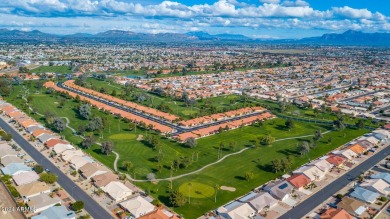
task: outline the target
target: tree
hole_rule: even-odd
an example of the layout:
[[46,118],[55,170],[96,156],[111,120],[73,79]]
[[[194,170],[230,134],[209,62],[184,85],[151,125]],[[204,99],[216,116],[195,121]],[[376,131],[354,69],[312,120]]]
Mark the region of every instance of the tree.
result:
[[267,136],[264,136],[259,139],[259,143],[263,145],[268,145],[272,144],[275,140],[275,138],[270,135],[265,135]]
[[54,129],[61,133],[66,127],[66,126],[65,122],[61,119],[59,118],[55,118],[54,121],[53,125]]
[[303,142],[299,145],[297,147],[298,152],[302,155],[301,156],[309,153],[310,151],[310,146],[308,142],[306,141]]
[[37,165],[34,166],[33,169],[37,174],[41,174],[43,171],[44,170],[42,166],[37,164]]
[[123,161],[122,164],[122,168],[127,171],[130,171],[133,166],[132,162],[128,161]]
[[316,141],[317,141],[323,137],[321,130],[316,130],[314,133],[314,135],[313,140]]
[[89,148],[94,144],[95,144],[96,141],[93,136],[89,136],[89,137],[84,138],[82,142],[81,141],[81,146],[82,146],[87,149]]
[[94,131],[102,129],[103,125],[103,119],[102,121],[101,117],[95,117],[91,119],[87,126],[87,129],[91,131]]
[[364,120],[361,119],[357,121],[356,124],[355,124],[358,129],[360,129],[364,128],[365,123]]
[[80,96],[78,95],[76,95],[75,100],[76,103],[80,103],[81,101]]
[[49,125],[53,124],[56,117],[55,117],[54,113],[51,113],[53,112],[47,110],[47,111],[44,112],[44,116],[46,121]]
[[80,105],[78,109],[79,115],[85,119],[87,119],[87,121],[90,117],[92,113],[91,112],[91,106],[88,104],[84,104]]
[[82,201],[77,201],[71,204],[71,208],[75,211],[79,211],[83,209],[84,207],[84,202]]
[[290,131],[293,127],[294,128],[295,125],[294,124],[292,120],[291,119],[287,119],[289,120],[286,120],[285,124],[286,128]]
[[192,137],[188,138],[187,138],[185,142],[185,145],[188,147],[192,148],[196,147],[197,143],[196,139]]
[[276,173],[282,170],[283,169],[283,165],[281,161],[282,160],[276,159],[275,159],[271,161],[271,166],[274,172]]
[[55,183],[56,182],[58,178],[55,174],[49,173],[42,173],[40,176],[40,180],[46,183],[51,184]]
[[254,174],[253,172],[246,172],[245,175],[245,179],[248,181],[250,181],[252,178],[253,180]]
[[4,78],[0,78],[0,95],[5,96],[9,96],[12,91],[12,81],[10,79]]
[[186,203],[186,199],[182,193],[180,191],[176,190],[172,192],[171,193],[169,198],[170,200],[170,204],[175,207],[178,207],[182,206]]
[[113,149],[114,145],[113,142],[109,141],[106,141],[101,143],[101,147],[100,148],[102,153],[107,155],[111,153]]
[[338,120],[334,120],[333,123],[335,127],[336,128],[340,130],[341,130],[345,129],[345,125],[343,119],[336,119]]

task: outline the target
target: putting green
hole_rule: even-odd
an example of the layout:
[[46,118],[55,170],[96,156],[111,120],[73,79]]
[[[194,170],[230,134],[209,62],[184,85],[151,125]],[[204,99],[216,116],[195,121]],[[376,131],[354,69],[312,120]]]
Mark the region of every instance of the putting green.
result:
[[132,140],[136,138],[136,135],[134,134],[116,134],[109,136],[109,139],[114,140]]
[[[200,183],[196,182],[186,182],[179,187],[179,191],[185,195],[185,196],[189,196],[187,195],[190,194],[191,198],[205,198],[213,196],[215,191],[214,188],[205,184]],[[191,186],[188,184],[191,183]]]
[[197,112],[198,111],[192,110],[184,110],[181,112],[185,115],[191,115]]

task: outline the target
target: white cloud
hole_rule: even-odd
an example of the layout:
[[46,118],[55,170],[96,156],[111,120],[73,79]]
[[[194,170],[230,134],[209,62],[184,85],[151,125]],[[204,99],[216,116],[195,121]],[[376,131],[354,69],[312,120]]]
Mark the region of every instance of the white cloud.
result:
[[335,7],[331,9],[335,12],[335,14],[349,18],[355,19],[366,18],[368,19],[372,17],[373,15],[369,10],[365,9],[356,9],[346,6],[338,8]]
[[357,29],[364,30],[389,30],[389,18],[378,12],[372,12],[366,9],[357,9],[349,7],[334,7],[328,10],[316,10],[303,0],[289,0],[285,1],[275,0],[260,0],[257,5],[246,3],[242,0],[220,0],[210,4],[202,4],[188,5],[174,1],[166,1],[156,4],[130,3],[123,0],[12,0],[6,1],[0,0],[0,27],[46,28],[55,27],[64,29],[68,26],[73,26],[80,31],[97,31],[115,28],[120,29],[130,28],[134,31],[149,32],[181,32],[195,30],[202,30],[213,27],[228,28],[244,27],[249,29],[268,28],[337,30]]
[[279,0],[258,0],[262,3],[270,3],[277,4],[281,1]]

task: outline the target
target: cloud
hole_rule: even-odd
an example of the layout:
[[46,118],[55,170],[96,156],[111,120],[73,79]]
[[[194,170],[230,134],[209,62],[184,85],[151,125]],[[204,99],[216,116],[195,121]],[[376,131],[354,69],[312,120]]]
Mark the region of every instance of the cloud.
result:
[[373,14],[369,10],[365,9],[356,9],[346,6],[338,8],[335,8],[337,7],[332,8],[333,12],[337,15],[339,15],[348,18],[356,19],[365,18],[369,19],[372,18]]
[[270,3],[277,4],[281,1],[279,0],[258,0],[262,3]]
[[56,27],[65,30],[67,25],[73,26],[79,31],[95,31],[111,29],[130,29],[134,31],[149,32],[183,32],[193,30],[202,30],[215,28],[245,28],[249,30],[257,30],[263,28],[272,28],[312,30],[346,30],[351,28],[356,29],[374,31],[379,30],[384,31],[389,30],[389,18],[379,12],[372,12],[367,9],[356,9],[348,6],[331,8],[327,10],[317,10],[302,0],[261,0],[256,4],[249,4],[241,0],[220,0],[210,4],[196,4],[190,5],[176,1],[165,1],[158,3],[146,3],[126,2],[122,0],[2,0],[0,4],[0,27],[21,27],[25,28],[44,27]]

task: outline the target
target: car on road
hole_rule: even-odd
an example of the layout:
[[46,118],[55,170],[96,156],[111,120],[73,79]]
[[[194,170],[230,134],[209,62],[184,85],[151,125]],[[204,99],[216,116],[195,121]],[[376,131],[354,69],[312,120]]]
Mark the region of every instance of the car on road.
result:
[[51,171],[47,168],[44,170],[49,173]]

